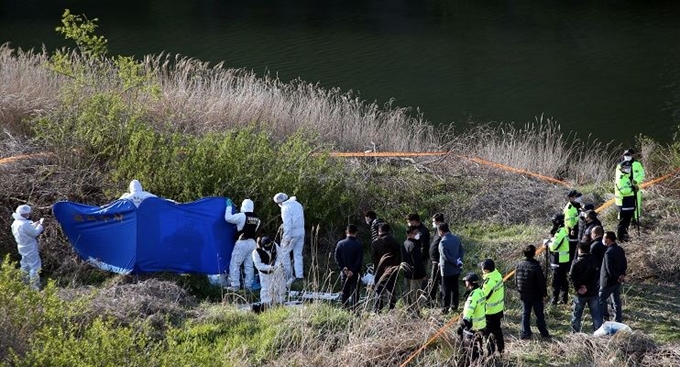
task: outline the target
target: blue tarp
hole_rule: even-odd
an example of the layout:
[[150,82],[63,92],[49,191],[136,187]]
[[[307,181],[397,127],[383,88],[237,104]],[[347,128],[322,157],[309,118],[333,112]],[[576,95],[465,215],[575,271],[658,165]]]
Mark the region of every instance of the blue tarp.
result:
[[212,197],[185,204],[179,204],[160,198],[146,198],[137,209],[131,201],[119,200],[103,207],[90,206],[71,202],[59,202],[54,205],[53,212],[73,247],[83,259],[105,270],[124,274],[169,271],[167,272],[213,274],[227,271],[234,244],[235,226],[224,221],[224,212],[226,208],[226,198]]

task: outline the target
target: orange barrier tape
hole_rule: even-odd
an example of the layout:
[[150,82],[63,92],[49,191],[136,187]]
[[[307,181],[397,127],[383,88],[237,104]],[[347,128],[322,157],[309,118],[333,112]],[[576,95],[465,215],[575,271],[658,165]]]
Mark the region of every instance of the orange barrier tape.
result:
[[335,157],[408,157],[431,156],[438,156],[449,155],[450,152],[441,151],[437,152],[375,152],[371,151],[369,152],[333,152],[329,153],[330,156]]
[[566,186],[570,186],[569,184],[563,181],[554,178],[529,171],[522,169],[515,168],[510,166],[489,161],[480,158],[472,157],[461,157],[469,160],[474,162],[491,166],[502,169],[508,171],[531,176],[547,181],[555,183]]
[[[438,330],[437,333],[427,340],[427,342],[409,356],[399,367],[406,367],[409,362],[424,350],[447,329],[460,318],[460,314],[458,314]],[[643,183],[641,187],[645,188],[672,177],[680,172],[680,168],[679,168],[670,173],[647,182]],[[614,199],[610,199],[595,210],[598,212],[614,204]],[[507,280],[514,276],[516,271],[513,269],[503,277],[503,282],[507,282]],[[544,252],[547,248],[542,244],[538,246],[535,256]]]
[[477,163],[494,167],[507,171],[530,176],[554,183],[566,186],[570,186],[569,184],[563,181],[526,170],[516,168],[506,165],[490,161],[475,157],[469,157],[450,153],[445,151],[433,152],[374,152],[332,152],[328,154],[333,157],[368,157],[411,157],[434,156],[441,156],[450,155]]
[[8,164],[17,161],[25,159],[26,159],[49,156],[53,155],[53,153],[45,152],[41,152],[43,153],[24,154],[5,158],[0,159],[0,165]]

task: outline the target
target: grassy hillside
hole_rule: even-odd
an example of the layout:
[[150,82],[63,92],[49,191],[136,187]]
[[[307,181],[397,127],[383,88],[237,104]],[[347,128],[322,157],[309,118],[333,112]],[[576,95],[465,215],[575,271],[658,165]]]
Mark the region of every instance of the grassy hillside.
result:
[[[522,127],[482,125],[463,131],[440,132],[402,110],[368,104],[338,90],[325,90],[303,82],[285,84],[273,78],[257,78],[253,73],[166,56],[150,56],[141,61],[106,55],[105,49],[78,42],[79,48],[51,54],[0,47],[0,158],[40,152],[47,154],[0,164],[0,228],[9,229],[13,208],[25,202],[35,207],[37,217],[47,217],[46,231],[40,238],[46,288],[38,293],[22,284],[14,240],[8,230],[0,231],[0,253],[4,258],[0,282],[0,364],[15,366],[178,366],[397,366],[452,318],[432,308],[415,318],[400,306],[389,314],[349,313],[334,305],[320,302],[292,308],[280,308],[258,315],[240,310],[240,305],[257,295],[225,292],[208,286],[204,276],[156,274],[133,277],[116,276],[92,268],[77,257],[49,210],[58,199],[101,205],[120,195],[131,178],[138,178],[151,192],[183,202],[210,195],[253,198],[268,232],[275,231],[279,220],[271,196],[280,190],[295,194],[305,206],[311,236],[305,244],[310,268],[304,287],[309,290],[338,291],[338,276],[330,255],[346,223],[362,224],[362,211],[370,207],[394,225],[401,240],[406,213],[417,212],[426,217],[442,211],[466,248],[465,271],[479,270],[474,265],[487,256],[495,259],[503,273],[512,269],[525,245],[547,237],[550,215],[564,206],[568,186],[580,188],[597,207],[612,196],[610,178],[621,148],[612,144],[580,140],[543,117]],[[570,308],[563,306],[548,309],[548,322],[554,341],[518,341],[520,307],[512,282],[508,282],[506,317],[503,324],[508,343],[506,355],[483,361],[492,366],[636,366],[675,366],[680,364],[680,322],[677,291],[680,257],[674,246],[680,227],[680,184],[676,175],[646,189],[641,233],[625,244],[631,281],[624,288],[624,318],[636,333],[596,339],[584,334],[569,335]],[[637,143],[649,177],[658,177],[680,166],[680,139],[666,146],[640,136]],[[448,331],[412,362],[422,366],[466,365],[452,331]],[[392,159],[334,159],[326,152],[368,150],[450,150],[454,155],[438,158]],[[463,157],[477,157],[561,179],[565,186],[481,164]],[[599,215],[608,228],[615,227],[615,213],[611,209]],[[77,29],[77,20],[65,14],[65,29]],[[367,229],[362,225],[361,240],[367,241]]]

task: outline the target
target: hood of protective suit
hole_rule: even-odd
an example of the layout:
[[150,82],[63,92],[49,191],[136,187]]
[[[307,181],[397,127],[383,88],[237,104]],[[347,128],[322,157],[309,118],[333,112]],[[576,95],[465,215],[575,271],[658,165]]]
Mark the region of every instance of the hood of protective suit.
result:
[[18,220],[28,220],[22,216],[23,215],[17,213],[13,213],[12,216],[13,219]]
[[253,201],[249,199],[244,199],[241,205],[240,211],[241,213],[252,212],[250,213],[254,212],[254,205]]
[[138,193],[143,191],[143,189],[141,184],[138,180],[134,179],[136,180],[132,180],[129,185],[129,189],[130,193]]

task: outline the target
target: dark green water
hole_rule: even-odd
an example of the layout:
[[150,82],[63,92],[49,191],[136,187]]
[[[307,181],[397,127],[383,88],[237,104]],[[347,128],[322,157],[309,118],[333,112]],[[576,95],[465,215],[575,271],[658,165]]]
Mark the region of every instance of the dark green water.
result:
[[418,107],[433,124],[452,124],[462,129],[469,121],[512,121],[522,124],[541,114],[555,118],[567,130],[603,139],[629,143],[639,132],[668,142],[680,121],[680,1],[503,1],[483,0],[467,1],[423,0],[417,1],[325,0],[179,1],[175,0],[97,1],[0,0],[0,42],[10,41],[14,46],[29,47],[69,45],[54,32],[64,8],[100,19],[100,32],[109,39],[111,53],[140,55],[165,51],[217,62],[224,60],[227,66],[277,74],[284,80],[299,78],[326,86],[358,91],[364,99],[384,103],[393,97],[395,105]]

